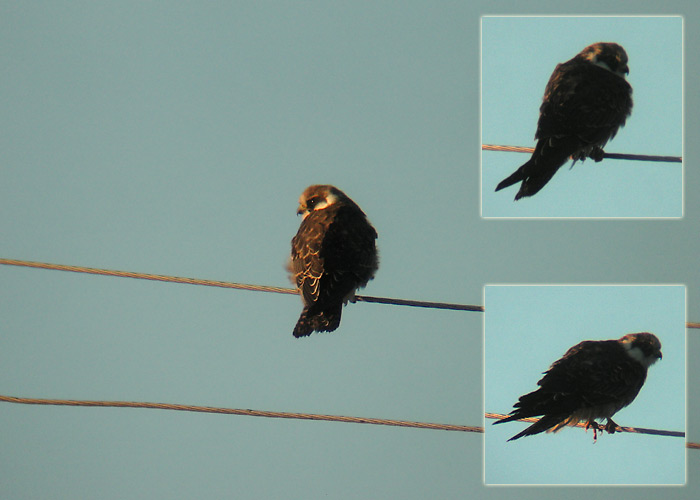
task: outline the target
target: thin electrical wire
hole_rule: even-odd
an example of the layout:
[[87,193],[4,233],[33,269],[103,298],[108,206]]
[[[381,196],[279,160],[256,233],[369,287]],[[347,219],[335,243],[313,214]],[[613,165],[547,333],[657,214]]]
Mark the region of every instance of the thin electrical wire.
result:
[[[155,403],[144,403],[105,401],[80,401],[19,398],[0,395],[0,401],[28,404],[73,406],[128,407],[231,414],[254,416],[263,416],[275,418],[290,418],[376,424],[474,432],[485,432],[482,427],[461,426],[368,418],[308,414],[219,408]],[[169,282],[237,289],[292,294],[297,294],[297,290],[278,287],[245,284],[131,272],[44,263],[0,258],[0,264],[14,266],[64,271]],[[363,296],[356,296],[357,301],[371,302],[387,304],[484,312],[484,306],[452,304]],[[620,431],[683,437],[685,433],[630,427],[621,427]],[[505,418],[503,414],[485,413],[486,418]],[[700,323],[687,322],[687,328],[700,328]],[[687,443],[688,448],[700,449],[700,444]],[[533,422],[537,419],[521,419],[527,422]]]
[[[646,155],[631,154],[611,153],[604,153],[603,158],[642,161],[663,162],[682,163],[682,157],[672,156]],[[510,146],[483,144],[481,150],[509,152],[532,153],[535,149],[531,147]]]
[[[359,417],[270,411],[175,404],[143,402],[77,400],[48,399],[16,397],[0,395],[0,402],[4,402],[17,404],[63,406],[114,408],[128,408],[153,409],[248,416],[259,417],[355,423],[438,430],[480,433],[485,433],[484,427],[399,420]],[[681,432],[629,427],[620,427],[617,431],[645,434],[650,434],[674,437],[682,437],[686,435]],[[499,419],[506,415],[491,413],[485,413],[485,418]],[[686,447],[694,449],[700,449],[700,443],[686,443]],[[533,422],[538,419],[521,419],[526,422]],[[580,428],[585,424],[579,424]]]
[[[295,289],[270,286],[234,283],[219,281],[132,272],[74,266],[0,258],[0,264],[14,266],[62,271],[119,277],[140,279],[175,283],[199,285],[253,291],[268,292],[297,295],[299,291]],[[367,296],[356,296],[354,300],[365,302],[438,309],[484,312],[483,306],[421,301]]]
[[[685,433],[681,431],[672,431],[652,429],[637,427],[630,427],[618,426],[616,432],[624,432],[674,437],[678,437],[685,438]],[[508,416],[508,415],[487,412],[485,415],[486,418],[499,420]],[[529,418],[518,419],[517,421],[532,423],[538,422],[538,418],[527,417]],[[571,426],[585,428],[586,424],[585,422],[580,422]]]
[[15,397],[0,395],[0,401],[9,403],[37,405],[132,408],[169,410],[180,411],[263,417],[355,423],[439,430],[483,433],[483,427],[408,421],[374,418],[283,412],[201,406],[162,403],[111,401],[64,400]]
[[[270,286],[246,284],[209,280],[132,272],[56,264],[0,258],[0,264],[4,265],[92,274],[178,283],[218,287],[254,291],[280,293],[294,295],[298,293],[295,289]],[[485,312],[485,306],[422,301],[366,296],[356,296],[355,300],[359,302],[365,302],[408,306],[439,309],[458,310],[476,312]],[[700,329],[700,323],[690,322],[685,324],[687,328]]]
[[[272,286],[246,284],[190,278],[122,271],[38,262],[0,258],[0,264],[4,265],[91,274],[177,283],[266,292],[280,293],[294,295],[298,294],[298,290]],[[485,312],[485,306],[409,300],[368,296],[356,296],[354,301],[428,308],[480,312]],[[700,323],[690,322],[685,324],[687,328],[700,329]]]

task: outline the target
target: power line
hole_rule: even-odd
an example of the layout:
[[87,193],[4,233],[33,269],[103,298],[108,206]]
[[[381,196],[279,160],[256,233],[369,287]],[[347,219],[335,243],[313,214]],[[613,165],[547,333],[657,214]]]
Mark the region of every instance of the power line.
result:
[[[685,433],[681,431],[672,431],[652,429],[636,427],[628,427],[618,426],[615,432],[624,432],[664,436],[671,437],[678,437],[685,438]],[[508,415],[486,412],[484,417],[491,419],[500,419],[508,417]],[[539,421],[539,418],[528,417],[528,418],[517,419],[517,421],[532,423]],[[572,426],[585,428],[587,424],[583,422],[570,425]]]
[[[122,271],[66,265],[0,258],[0,264],[5,265],[92,274],[150,280],[177,283],[219,287],[255,291],[279,293],[294,295],[299,294],[296,289],[271,286],[247,284],[190,278]],[[459,310],[475,312],[485,312],[485,306],[422,301],[366,296],[356,296],[355,301],[439,309]],[[700,323],[690,322],[685,324],[687,328],[700,329]]]
[[[609,153],[604,153],[603,158],[644,161],[663,162],[682,163],[682,157],[678,156],[639,155],[635,154]],[[532,153],[535,148],[529,147],[496,145],[482,144],[482,150],[507,152]]]
[[[168,409],[184,411],[191,411],[285,418],[292,418],[351,422],[451,430],[460,430],[474,432],[483,432],[483,428],[414,422],[322,415],[302,414],[202,407],[156,403],[143,403],[88,401],[45,400],[0,396],[0,401],[30,404],[46,404],[80,406],[127,407]],[[289,294],[298,294],[297,290],[270,286],[244,284],[132,272],[25,261],[0,258],[0,264],[24,267],[66,271],[82,273],[198,285]],[[357,301],[442,309],[448,309],[484,312],[484,306],[440,303],[365,296],[356,296]],[[679,435],[673,431],[658,431],[650,429],[623,427],[622,431],[652,434]],[[687,328],[700,328],[700,323],[687,322]],[[503,418],[505,415],[487,413],[486,418]],[[688,448],[700,448],[700,445],[689,443]],[[525,419],[522,421],[536,421],[533,419]]]
[[[0,264],[14,266],[65,271],[119,277],[149,280],[176,283],[218,287],[252,291],[268,292],[295,295],[299,294],[296,289],[262,285],[244,284],[210,280],[150,274],[135,272],[111,270],[79,266],[65,265],[0,258]],[[484,306],[409,300],[366,296],[355,296],[356,301],[428,308],[480,312],[484,311]]]
[[484,306],[474,305],[453,304],[445,303],[420,301],[406,300],[402,299],[386,298],[366,296],[356,296],[355,300],[358,301],[397,305],[441,309],[445,309],[460,310],[476,312],[484,312]]
[[[153,409],[234,415],[275,418],[354,423],[426,429],[480,433],[484,433],[485,427],[421,422],[374,418],[328,415],[227,408],[163,403],[114,401],[70,400],[29,398],[0,395],[0,402],[20,404],[63,406],[127,408]],[[619,427],[617,431],[647,434],[652,434],[675,437],[685,437],[684,433],[680,432],[628,427]],[[502,419],[505,415],[490,413],[486,413],[485,418]],[[686,443],[686,447],[694,449],[700,449],[700,443]],[[538,420],[529,418],[521,421],[532,422]],[[586,424],[578,424],[580,428]]]
[[37,405],[73,406],[90,407],[107,407],[153,409],[237,415],[261,417],[295,419],[355,423],[451,431],[474,432],[478,433],[484,431],[482,427],[397,420],[343,416],[282,412],[200,406],[160,403],[113,401],[95,401],[25,398],[0,395],[0,401],[11,403]]
[[[262,285],[247,284],[163,275],[159,275],[126,271],[122,271],[38,262],[0,258],[0,264],[4,265],[81,273],[119,277],[149,280],[166,282],[207,286],[245,290],[278,293],[294,295],[299,294],[296,289]],[[355,300],[359,302],[365,302],[439,309],[457,310],[476,312],[485,312],[485,306],[423,301],[367,296],[356,296]],[[700,329],[700,323],[690,322],[685,324],[687,328]]]
[[[177,283],[266,292],[295,295],[299,293],[296,289],[271,286],[247,284],[190,278],[125,271],[111,270],[78,266],[65,265],[0,258],[0,264],[4,265],[92,274]],[[355,300],[359,302],[365,302],[418,307],[439,309],[458,310],[476,312],[485,312],[485,306],[409,300],[368,296],[356,296]],[[688,322],[685,327],[695,329],[700,329],[700,323]]]

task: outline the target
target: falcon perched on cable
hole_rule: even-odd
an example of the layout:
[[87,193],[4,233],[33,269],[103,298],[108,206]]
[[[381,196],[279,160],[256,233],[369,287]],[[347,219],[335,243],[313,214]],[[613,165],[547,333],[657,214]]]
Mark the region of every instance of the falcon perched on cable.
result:
[[378,266],[378,257],[375,242],[377,234],[364,213],[352,200],[336,187],[329,185],[312,185],[305,189],[299,200],[298,212],[303,218],[299,229],[292,241],[291,258],[289,264],[290,277],[301,294],[304,308],[293,332],[295,337],[309,336],[313,331],[328,332],[336,330],[340,323],[343,305],[354,298],[356,290],[363,287],[373,278]]
[[[493,423],[498,424],[528,417],[541,416],[540,420],[514,436],[509,441],[547,431],[556,431],[567,425],[575,425],[581,421],[586,421],[586,429],[593,427],[595,440],[599,429],[613,434],[618,426],[611,418],[616,412],[630,404],[636,397],[645,381],[648,367],[662,358],[661,343],[655,335],[644,332],[628,334],[618,340],[584,341],[569,349],[562,358],[553,363],[542,379],[538,383],[539,389],[520,397],[509,416]],[[595,420],[607,418],[606,426],[601,428]]]
[[522,180],[516,199],[536,194],[569,158],[582,161],[589,157],[598,162],[603,159],[603,146],[616,135],[619,128],[623,126],[632,109],[632,89],[625,79],[625,75],[629,73],[628,57],[623,47],[615,43],[600,42],[588,46],[572,59],[557,66],[552,74],[546,87],[535,137],[538,142],[530,159],[496,187],[496,192]]

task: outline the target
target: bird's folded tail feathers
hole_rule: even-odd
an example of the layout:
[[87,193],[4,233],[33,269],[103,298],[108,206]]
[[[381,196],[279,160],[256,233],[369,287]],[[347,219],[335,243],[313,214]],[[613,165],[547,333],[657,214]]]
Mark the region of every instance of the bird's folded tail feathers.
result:
[[[556,426],[566,419],[569,415],[545,415],[539,420],[511,438],[507,441],[512,441],[525,436],[534,435],[548,430]],[[524,417],[515,417],[519,419]]]
[[512,185],[523,180],[525,176],[524,173],[524,167],[529,164],[531,160],[519,168],[512,174],[498,184],[495,190],[496,192]]
[[551,179],[558,170],[580,146],[580,140],[576,137],[553,137],[546,139],[540,139],[530,159],[512,174],[497,185],[496,192],[522,180],[521,188],[516,195],[515,200],[533,195],[540,191]]
[[335,330],[339,327],[342,311],[342,302],[336,306],[328,307],[321,310],[312,306],[304,309],[301,314],[295,327],[293,333],[294,337],[298,338],[310,335],[313,331],[324,332],[330,332]]

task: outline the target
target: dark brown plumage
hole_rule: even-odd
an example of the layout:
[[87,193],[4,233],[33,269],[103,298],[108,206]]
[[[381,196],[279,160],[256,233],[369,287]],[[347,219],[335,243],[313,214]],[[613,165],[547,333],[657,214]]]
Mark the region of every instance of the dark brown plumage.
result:
[[520,397],[509,416],[493,423],[498,424],[529,417],[542,416],[539,421],[512,437],[509,441],[546,431],[555,431],[565,426],[587,421],[586,428],[593,427],[594,433],[601,428],[594,420],[605,418],[607,423],[604,429],[609,433],[615,432],[617,426],[611,417],[635,399],[645,381],[648,367],[661,358],[661,343],[655,335],[644,332],[625,335],[618,340],[584,341],[569,349],[562,358],[553,363],[545,375],[538,383],[539,389]]
[[377,234],[362,210],[340,190],[331,185],[312,185],[306,189],[300,197],[298,213],[304,215],[299,230],[293,239],[289,269],[291,277],[302,297],[304,308],[293,332],[295,337],[309,336],[313,331],[329,332],[339,328],[343,304],[353,299],[356,289],[364,287],[373,278],[378,266],[378,257],[375,242]]
[[603,159],[603,146],[616,135],[619,128],[623,126],[632,109],[632,89],[625,79],[625,75],[629,73],[627,55],[623,47],[615,43],[599,42],[587,47],[572,59],[557,66],[552,74],[546,87],[535,137],[538,142],[530,159],[497,186],[496,191],[522,181],[514,200],[537,194],[569,158],[582,161],[589,157],[597,162]]

